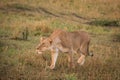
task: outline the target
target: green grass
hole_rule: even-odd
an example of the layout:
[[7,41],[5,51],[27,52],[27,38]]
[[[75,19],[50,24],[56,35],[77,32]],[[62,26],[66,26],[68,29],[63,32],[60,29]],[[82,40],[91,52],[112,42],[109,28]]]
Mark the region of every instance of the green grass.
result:
[[[70,1],[66,0],[59,1],[49,0],[46,3],[46,0],[13,0],[12,2],[8,0],[4,0],[0,1],[0,80],[119,80],[120,78],[120,63],[119,65],[120,57],[120,26],[119,28],[120,22],[119,23],[120,18],[119,11],[120,10],[119,5],[120,2],[117,0],[109,0],[108,2],[101,0],[97,0],[93,2],[92,0],[88,0],[87,2],[82,0],[81,1],[71,0]],[[75,65],[76,65],[75,69],[71,69],[68,65],[67,59],[67,55],[65,54],[60,53],[57,61],[55,70],[51,70],[46,67],[51,64],[50,63],[50,59],[51,60],[49,51],[45,52],[47,54],[39,55],[35,53],[35,49],[39,42],[41,36],[48,36],[57,28],[63,29],[69,31],[79,30],[83,30],[89,33],[91,37],[90,51],[93,51],[94,55],[94,57],[87,57],[86,60],[85,65],[81,66],[76,63]],[[28,40],[23,40],[22,37],[22,32],[26,29],[24,28],[28,27],[29,34],[28,36]],[[78,56],[74,54],[75,60],[77,63]],[[94,25],[86,24],[93,21]],[[21,39],[13,39],[17,37]]]

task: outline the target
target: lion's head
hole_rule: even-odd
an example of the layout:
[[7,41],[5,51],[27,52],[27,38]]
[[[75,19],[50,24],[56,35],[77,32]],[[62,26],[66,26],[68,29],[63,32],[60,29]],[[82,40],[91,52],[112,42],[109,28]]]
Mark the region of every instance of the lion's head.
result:
[[41,37],[40,40],[40,44],[37,46],[36,51],[38,54],[42,54],[44,51],[49,50],[50,50],[52,41],[50,38]]

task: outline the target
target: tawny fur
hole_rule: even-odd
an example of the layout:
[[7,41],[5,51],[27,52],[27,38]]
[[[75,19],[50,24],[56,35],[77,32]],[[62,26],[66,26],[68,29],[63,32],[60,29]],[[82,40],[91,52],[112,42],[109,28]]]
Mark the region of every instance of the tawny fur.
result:
[[78,31],[68,32],[64,30],[63,30],[60,29],[56,30],[48,37],[44,39],[42,38],[40,43],[37,48],[37,53],[42,53],[47,50],[51,50],[51,54],[52,60],[50,68],[53,69],[54,69],[58,54],[59,50],[60,51],[64,53],[68,53],[68,61],[69,61],[71,66],[73,66],[73,55],[74,53],[78,53],[82,55],[81,56],[78,60],[77,62],[81,65],[83,64],[85,60],[85,56],[89,55],[89,48],[90,38],[87,32],[83,31]]

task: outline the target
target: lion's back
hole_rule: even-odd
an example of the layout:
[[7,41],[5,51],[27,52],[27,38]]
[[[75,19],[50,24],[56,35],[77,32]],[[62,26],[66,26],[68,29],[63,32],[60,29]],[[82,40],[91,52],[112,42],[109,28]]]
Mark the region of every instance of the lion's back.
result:
[[68,32],[64,30],[59,29],[55,30],[51,35],[50,38],[52,38],[52,40],[56,42],[56,40],[60,40],[59,41],[62,46],[70,48],[70,47],[74,47],[75,48],[80,47],[81,43],[82,43],[86,41],[86,42],[89,40],[89,36],[87,32],[83,31],[78,31]]

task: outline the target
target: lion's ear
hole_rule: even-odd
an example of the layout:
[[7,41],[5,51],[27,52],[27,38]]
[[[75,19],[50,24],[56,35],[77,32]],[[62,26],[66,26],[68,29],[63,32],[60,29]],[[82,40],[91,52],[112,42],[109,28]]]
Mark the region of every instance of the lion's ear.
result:
[[52,39],[49,38],[49,41],[51,45],[52,43]]

